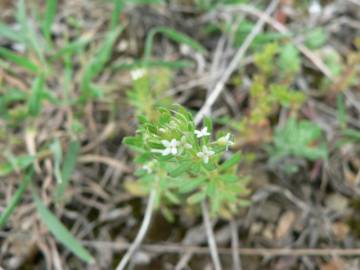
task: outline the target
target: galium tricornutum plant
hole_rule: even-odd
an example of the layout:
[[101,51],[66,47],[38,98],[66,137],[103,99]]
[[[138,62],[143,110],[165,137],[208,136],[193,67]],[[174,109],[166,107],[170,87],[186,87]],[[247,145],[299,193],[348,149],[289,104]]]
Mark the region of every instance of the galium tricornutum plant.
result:
[[191,204],[197,204],[204,200],[209,200],[212,215],[219,214],[223,216],[228,216],[240,206],[247,204],[243,196],[249,193],[246,187],[248,181],[248,177],[238,177],[237,166],[241,158],[240,154],[231,155],[228,150],[233,143],[231,133],[218,132],[215,136],[212,130],[212,125],[210,119],[205,119],[202,128],[196,129],[191,113],[179,106],[172,110],[160,108],[158,119],[150,121],[144,117],[139,117],[139,126],[135,136],[128,137],[123,141],[138,153],[135,161],[139,164],[139,168],[136,172],[142,186],[149,190],[156,190],[156,205],[167,210],[162,212],[169,217],[170,213],[166,206],[170,203],[178,204],[185,201]]

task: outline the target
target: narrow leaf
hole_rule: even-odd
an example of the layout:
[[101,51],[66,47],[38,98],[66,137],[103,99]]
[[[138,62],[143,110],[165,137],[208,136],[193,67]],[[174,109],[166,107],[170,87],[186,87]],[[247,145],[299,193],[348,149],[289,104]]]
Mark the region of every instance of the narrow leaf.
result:
[[56,196],[57,200],[63,199],[62,198],[67,187],[69,183],[70,178],[74,170],[76,165],[76,161],[80,150],[80,145],[79,141],[71,141],[69,145],[68,150],[64,159],[64,163],[62,168],[61,175],[62,182],[58,184],[56,191]]
[[13,160],[0,165],[0,176],[4,176],[11,173],[16,170],[20,170],[24,169],[30,165],[33,162],[34,158],[34,157],[26,155],[22,155],[17,157]]
[[42,100],[44,88],[44,80],[43,76],[39,76],[34,79],[32,86],[30,98],[28,102],[28,108],[29,114],[33,115],[34,116],[38,115],[42,108],[41,100]]
[[3,212],[1,213],[0,220],[0,230],[4,226],[8,219],[15,209],[21,199],[24,192],[25,192],[28,185],[31,179],[31,175],[29,174],[27,175],[26,175],[24,179],[21,183],[17,190],[10,200],[9,204],[7,206]]
[[45,16],[41,26],[43,33],[46,38],[46,39],[50,41],[51,29],[52,26],[56,15],[57,4],[57,0],[46,0],[46,3]]
[[57,240],[65,246],[78,257],[87,263],[93,263],[94,261],[93,257],[90,254],[80,243],[70,232],[60,221],[43,203],[37,195],[33,191],[33,198],[40,218]]
[[240,153],[235,153],[237,154],[232,155],[232,157],[224,162],[221,166],[221,169],[224,170],[225,170],[239,163],[241,159],[241,157]]
[[27,58],[24,56],[19,55],[15,53],[10,50],[3,48],[0,47],[0,57],[2,57],[14,63],[19,66],[24,68],[35,73],[36,73],[39,71],[39,67]]

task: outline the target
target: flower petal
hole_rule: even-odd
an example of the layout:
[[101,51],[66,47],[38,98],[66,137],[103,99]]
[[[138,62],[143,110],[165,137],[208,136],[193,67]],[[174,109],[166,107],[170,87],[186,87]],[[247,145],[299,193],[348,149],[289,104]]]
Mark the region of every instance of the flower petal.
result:
[[161,143],[166,147],[168,147],[170,145],[170,141],[166,140],[162,140]]
[[163,156],[169,155],[171,152],[171,148],[167,148],[163,150],[162,153]]

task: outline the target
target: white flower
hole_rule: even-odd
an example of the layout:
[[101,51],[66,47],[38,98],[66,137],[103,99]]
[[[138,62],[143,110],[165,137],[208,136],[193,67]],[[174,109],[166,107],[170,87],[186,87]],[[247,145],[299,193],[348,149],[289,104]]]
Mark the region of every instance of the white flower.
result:
[[195,135],[196,133],[197,138],[206,137],[204,136],[208,136],[211,134],[207,131],[207,127],[205,127],[200,130],[201,131],[195,130]]
[[207,148],[207,146],[203,146],[203,147],[202,151],[197,153],[197,156],[203,159],[204,163],[208,163],[209,159],[209,157],[210,157],[215,154],[215,152]]
[[131,71],[131,76],[133,80],[137,80],[144,76],[146,72],[144,69],[138,69]]
[[232,134],[228,133],[226,135],[218,139],[218,143],[222,145],[225,145],[226,149],[227,152],[229,146],[233,145],[234,143],[235,142],[231,141],[231,135]]
[[166,140],[162,140],[161,142],[166,148],[162,150],[160,149],[152,149],[152,152],[159,153],[160,153],[164,156],[171,154],[176,155],[178,152],[177,147],[179,144],[179,143],[176,139],[172,139],[171,141]]

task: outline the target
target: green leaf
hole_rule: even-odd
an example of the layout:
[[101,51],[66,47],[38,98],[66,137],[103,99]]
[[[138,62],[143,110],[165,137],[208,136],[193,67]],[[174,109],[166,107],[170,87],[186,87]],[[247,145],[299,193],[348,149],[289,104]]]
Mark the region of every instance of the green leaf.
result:
[[194,63],[192,61],[186,60],[176,60],[172,61],[160,60],[151,60],[147,61],[143,60],[134,60],[130,63],[117,62],[112,65],[112,69],[117,70],[130,70],[143,67],[146,65],[147,68],[159,68],[178,69],[189,68],[194,67]]
[[214,196],[215,196],[217,188],[216,185],[215,181],[210,181],[207,187],[207,191],[206,189],[207,194],[210,198]]
[[229,174],[223,174],[225,175],[221,175],[220,178],[222,180],[226,182],[235,182],[239,180],[239,177],[235,175]]
[[78,51],[84,48],[92,39],[90,36],[86,35],[82,36],[73,42],[67,44],[55,53],[52,57],[52,59],[55,59],[63,56],[69,54],[73,54]]
[[123,0],[114,0],[114,6],[113,11],[111,15],[111,21],[110,26],[111,30],[117,29],[116,28],[120,22],[120,17],[123,10],[124,6]]
[[25,56],[21,56],[7,49],[3,48],[0,47],[0,57],[2,57],[14,63],[19,66],[24,68],[32,72],[37,73],[39,72],[39,67],[27,58]]
[[190,196],[187,200],[188,203],[191,204],[195,204],[199,203],[205,199],[206,197],[206,190],[202,190],[204,191],[200,191]]
[[165,191],[164,193],[165,197],[169,199],[169,201],[175,204],[180,204],[180,200],[174,193],[169,191]]
[[24,192],[25,192],[30,181],[32,176],[31,174],[27,174],[24,179],[20,184],[20,185],[15,193],[11,198],[8,204],[1,214],[0,219],[0,230],[4,226],[10,216],[13,212],[20,201]]
[[42,31],[45,37],[49,42],[50,40],[51,32],[51,28],[53,24],[56,15],[57,3],[58,5],[57,0],[46,0],[46,4],[45,15],[44,20],[43,20],[41,25]]
[[226,170],[233,166],[238,164],[241,160],[241,158],[242,158],[240,153],[237,153],[233,155],[221,165],[221,169],[224,170]]
[[328,35],[325,30],[325,29],[321,27],[318,27],[311,30],[306,34],[305,39],[305,45],[311,49],[317,49],[324,45],[327,41],[328,37]]
[[175,169],[170,172],[170,175],[173,177],[177,177],[179,176],[190,169],[193,164],[193,162],[191,161],[187,161],[189,162],[184,162],[182,163]]
[[345,103],[344,98],[341,94],[338,94],[337,97],[336,101],[337,103],[337,119],[339,122],[341,127],[344,128],[346,127],[347,117],[346,111],[346,107]]
[[123,139],[122,143],[129,146],[141,147],[143,145],[143,141],[141,137],[139,136],[128,136]]
[[151,54],[153,46],[154,38],[157,33],[161,33],[162,34],[168,38],[176,42],[188,45],[188,46],[201,53],[205,53],[206,49],[199,43],[195,40],[190,37],[171,28],[163,26],[159,26],[161,27],[156,27],[151,30],[147,36],[145,43],[145,48],[144,57],[145,61],[147,61],[151,60]]
[[30,165],[31,165],[35,157],[27,155],[21,155],[23,156],[18,156],[6,163],[2,164],[0,164],[0,176],[4,176],[9,174],[16,170],[22,170],[26,168]]
[[18,0],[18,2],[17,19],[21,27],[21,33],[24,38],[24,40],[26,44],[26,46],[32,48],[36,53],[40,60],[44,63],[46,62],[43,53],[42,47],[40,43],[40,41],[35,32],[35,28],[32,28],[32,24],[29,24],[28,19],[26,12],[26,9],[25,0]]
[[90,254],[80,243],[70,232],[60,221],[54,214],[50,212],[37,195],[33,191],[33,198],[40,218],[57,240],[61,243],[78,257],[87,263],[94,263],[94,258]]
[[207,127],[209,133],[211,133],[213,129],[213,124],[211,118],[207,117],[205,117],[204,120],[204,126]]
[[4,24],[0,23],[0,35],[2,38],[6,38],[12,41],[18,42],[22,43],[23,42],[23,38],[20,33],[16,31]]
[[44,83],[45,81],[43,76],[37,76],[33,81],[31,91],[31,95],[28,102],[28,112],[33,116],[34,116],[38,115],[42,108],[42,106],[41,102],[43,97],[44,87]]
[[301,60],[298,49],[293,45],[293,44],[289,43],[282,48],[280,48],[280,50],[279,65],[281,70],[286,74],[294,74],[300,71],[301,65]]
[[352,129],[344,129],[342,132],[343,136],[348,137],[348,138],[353,140],[356,141],[360,141],[360,131]]
[[178,184],[179,192],[182,193],[186,193],[194,191],[196,189],[202,185],[206,180],[205,176],[200,178],[190,179],[181,179],[181,180]]
[[292,155],[298,157],[305,158],[310,160],[327,159],[327,148],[322,137],[322,133],[320,128],[315,124],[311,122],[305,120],[297,122],[295,117],[291,117],[284,126],[276,129],[274,139],[274,147],[271,152],[272,160],[277,160],[287,156],[288,155]]
[[81,90],[82,94],[80,99],[83,102],[87,100],[91,97],[98,96],[101,91],[93,86],[92,81],[104,68],[111,56],[113,47],[115,42],[120,34],[124,30],[124,26],[120,26],[120,27],[108,32],[103,43],[102,44],[99,49],[95,56],[91,59],[89,63],[86,67],[84,73],[81,83]]
[[76,161],[80,150],[80,142],[75,140],[71,141],[68,147],[67,153],[66,153],[63,165],[61,172],[61,177],[62,181],[58,184],[56,191],[55,196],[57,200],[61,200],[68,185],[70,180],[70,178],[74,171],[76,165]]

